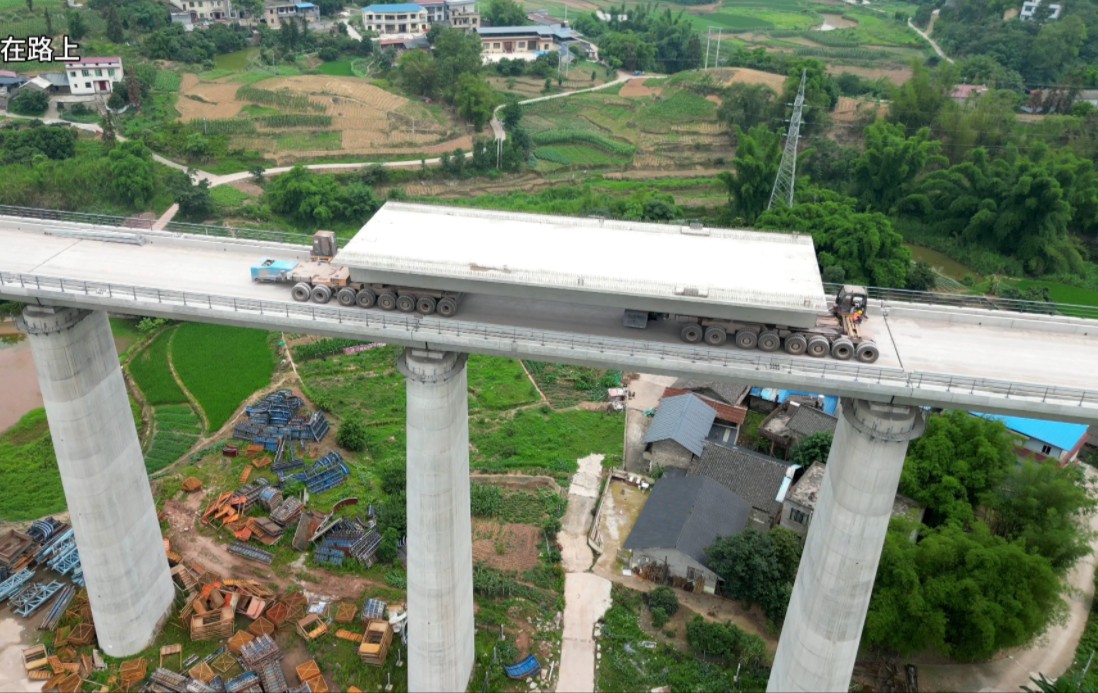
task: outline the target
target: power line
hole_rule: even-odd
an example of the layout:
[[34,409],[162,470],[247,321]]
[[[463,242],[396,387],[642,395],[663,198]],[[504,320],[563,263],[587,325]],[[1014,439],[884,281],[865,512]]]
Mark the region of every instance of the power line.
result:
[[770,198],[767,209],[773,208],[776,200],[789,207],[793,205],[797,150],[804,100],[804,94],[807,78],[806,69],[802,71],[801,81],[797,96],[793,105],[793,112],[779,169]]

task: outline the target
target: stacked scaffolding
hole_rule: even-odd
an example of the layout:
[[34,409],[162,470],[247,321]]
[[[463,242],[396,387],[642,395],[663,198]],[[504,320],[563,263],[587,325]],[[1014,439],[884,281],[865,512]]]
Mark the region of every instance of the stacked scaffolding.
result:
[[284,527],[288,527],[292,523],[296,522],[304,508],[303,502],[295,497],[289,497],[282,500],[270,515],[270,519]]
[[259,678],[264,691],[286,691],[289,687],[281,668],[282,654],[277,644],[270,635],[263,635],[244,645],[241,651],[241,658],[246,666],[257,674]]
[[27,618],[40,608],[65,586],[61,582],[54,581],[47,583],[39,582],[30,584],[10,599],[10,605],[16,614]]
[[342,456],[336,451],[331,451],[316,462],[310,470],[300,472],[287,476],[287,478],[303,482],[310,493],[314,494],[329,490],[343,484],[349,474],[349,470],[344,463]]
[[266,396],[256,404],[245,409],[249,420],[241,423],[234,427],[234,437],[261,445],[264,450],[276,451],[288,441],[299,440],[310,440],[314,442],[320,442],[329,430],[329,425],[325,416],[319,411],[310,415],[299,411],[304,402],[288,390],[280,390]]
[[273,563],[273,554],[263,550],[251,547],[241,542],[237,541],[232,544],[227,548],[229,552],[247,559],[267,564]]

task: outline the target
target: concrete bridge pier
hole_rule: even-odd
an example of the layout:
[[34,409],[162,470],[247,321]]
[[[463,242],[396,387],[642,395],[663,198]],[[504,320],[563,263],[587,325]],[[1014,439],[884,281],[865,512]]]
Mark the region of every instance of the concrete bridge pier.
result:
[[467,390],[466,354],[409,349],[399,358],[398,367],[407,379],[408,660],[409,690],[413,692],[461,692],[467,689],[475,657],[474,638]]
[[155,508],[111,330],[106,312],[28,305],[16,323],[28,335],[93,614],[99,645],[105,653],[118,658],[136,654],[151,643],[175,596]]
[[816,509],[812,518],[767,688],[769,692],[830,691],[845,693],[848,689],[909,440],[922,434],[926,422],[919,408],[842,398],[841,413]]

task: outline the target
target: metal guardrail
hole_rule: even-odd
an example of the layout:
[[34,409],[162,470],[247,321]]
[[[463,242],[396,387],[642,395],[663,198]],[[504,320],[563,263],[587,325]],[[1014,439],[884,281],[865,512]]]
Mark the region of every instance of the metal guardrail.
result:
[[266,301],[54,277],[0,272],[0,286],[18,286],[47,299],[51,294],[107,297],[134,302],[134,307],[185,306],[228,314],[251,314],[275,318],[312,320],[325,330],[340,325],[405,332],[404,341],[420,344],[433,338],[478,338],[490,343],[521,343],[573,350],[581,349],[623,359],[645,356],[661,359],[747,369],[769,374],[782,373],[801,378],[834,378],[862,384],[873,384],[904,391],[905,396],[918,397],[917,391],[986,396],[1075,407],[1098,408],[1098,391],[928,373],[910,373],[903,370],[840,362],[726,350],[607,337],[583,337],[526,328],[496,326],[394,313],[390,314],[364,310],[333,308],[318,304]]
[[[1098,319],[1098,306],[1092,306],[1006,298],[976,294],[970,295],[876,287],[867,287],[870,298],[885,302],[912,303],[919,303],[961,308],[970,308],[999,311],[1009,311],[1032,314],[1055,315],[1092,319]],[[832,296],[841,288],[841,284],[824,283],[825,291]]]
[[[32,208],[4,205],[0,205],[0,216],[8,216],[110,227],[152,230],[156,220],[138,217],[128,217]],[[310,239],[304,234],[298,234],[269,230],[220,226],[171,221],[164,226],[163,231],[202,236],[245,239],[308,246]]]

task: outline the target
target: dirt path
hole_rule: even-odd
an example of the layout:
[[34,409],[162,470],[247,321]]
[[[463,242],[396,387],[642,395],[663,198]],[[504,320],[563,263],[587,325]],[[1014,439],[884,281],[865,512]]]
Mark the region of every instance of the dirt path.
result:
[[587,543],[587,532],[594,508],[598,500],[603,455],[590,455],[578,461],[578,471],[573,477],[569,489],[568,506],[558,538],[562,546],[562,561],[566,571],[564,624],[559,675],[556,691],[571,693],[587,693],[595,690],[595,661],[596,645],[593,635],[594,625],[611,606],[611,583],[603,577],[590,573],[595,556]]
[[928,33],[919,29],[913,24],[911,19],[907,20],[907,25],[921,37],[928,42],[939,57],[953,64],[954,60],[946,55],[935,40],[930,37],[929,31],[933,29],[933,24],[937,17],[938,11],[936,9],[932,15],[931,23],[928,27]]
[[[1030,678],[1042,673],[1051,680],[1058,678],[1070,667],[1089,615],[1094,596],[1094,581],[1098,548],[1098,514],[1090,517],[1090,528],[1095,534],[1091,542],[1092,553],[1081,559],[1068,574],[1067,580],[1071,593],[1068,599],[1069,613],[1064,622],[1051,628],[1030,647],[1013,649],[1000,653],[1000,658],[989,662],[974,664],[919,664],[919,679],[924,690],[995,691],[1019,690],[1021,686],[1031,685]],[[1089,491],[1092,496],[1098,494],[1098,470],[1084,464]]]

